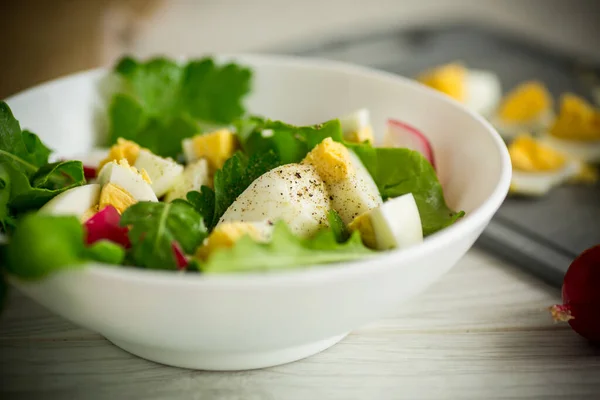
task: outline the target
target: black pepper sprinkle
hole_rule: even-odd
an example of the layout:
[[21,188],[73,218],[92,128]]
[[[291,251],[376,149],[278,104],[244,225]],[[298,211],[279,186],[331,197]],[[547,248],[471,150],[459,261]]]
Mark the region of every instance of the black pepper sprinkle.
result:
[[310,192],[309,197],[313,197],[313,194],[311,193]]
[[297,172],[296,171],[295,176],[300,179],[301,177],[300,173]]
[[334,198],[333,195],[330,195],[329,198],[332,202]]

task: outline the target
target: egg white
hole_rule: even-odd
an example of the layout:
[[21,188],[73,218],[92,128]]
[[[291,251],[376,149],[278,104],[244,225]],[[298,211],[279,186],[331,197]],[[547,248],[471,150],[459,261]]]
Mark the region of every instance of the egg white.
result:
[[600,140],[592,141],[582,141],[561,139],[546,133],[540,136],[540,142],[575,159],[590,163],[596,163],[600,162]]
[[99,171],[97,182],[102,185],[109,183],[112,183],[119,186],[129,193],[136,201],[148,201],[157,202],[158,200],[150,184],[145,181],[142,176],[131,169],[113,162],[109,162]]
[[179,176],[184,172],[184,166],[172,160],[158,156],[147,150],[141,149],[134,165],[138,170],[144,169],[152,181],[151,186],[157,197],[163,196],[174,184]]
[[483,70],[469,69],[466,75],[466,96],[463,103],[468,109],[485,117],[490,117],[497,107],[502,97],[502,87],[498,76],[492,72]]
[[294,234],[303,237],[307,237],[328,226],[327,214],[331,207],[326,187],[315,168],[309,165],[293,164],[287,164],[269,171],[257,178],[229,207],[223,215],[219,222],[251,222],[268,220],[272,222],[283,220]]
[[101,185],[97,184],[87,184],[89,185],[77,186],[59,194],[46,203],[38,212],[43,213],[59,215],[73,215],[81,220],[87,213],[90,209],[98,204],[101,190]]
[[188,192],[193,191],[199,191],[202,185],[208,185],[210,179],[208,163],[205,159],[201,159],[186,166],[182,174],[177,177],[171,189],[167,193],[165,197],[165,201],[170,202],[179,198],[185,199]]
[[547,172],[526,172],[515,170],[513,172],[511,182],[511,193],[529,196],[542,196],[546,194],[552,189],[574,177],[581,171],[582,166],[580,162],[574,161],[570,161],[561,169],[557,171]]
[[421,219],[414,197],[411,192],[407,194],[391,199],[371,211],[370,216],[376,239],[378,250],[386,250],[390,249],[403,248],[423,242],[423,235]]

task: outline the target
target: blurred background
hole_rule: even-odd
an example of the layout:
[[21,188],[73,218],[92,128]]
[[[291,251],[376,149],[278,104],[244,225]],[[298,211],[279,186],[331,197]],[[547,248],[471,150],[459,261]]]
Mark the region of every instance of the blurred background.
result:
[[3,41],[0,65],[0,98],[4,98],[31,85],[72,72],[110,64],[124,52],[144,56],[160,53],[169,55],[196,54],[203,52],[279,52],[393,30],[466,24],[482,26],[583,58],[599,58],[600,17],[598,0],[307,0],[300,1],[287,0],[53,0],[0,0],[0,31]]

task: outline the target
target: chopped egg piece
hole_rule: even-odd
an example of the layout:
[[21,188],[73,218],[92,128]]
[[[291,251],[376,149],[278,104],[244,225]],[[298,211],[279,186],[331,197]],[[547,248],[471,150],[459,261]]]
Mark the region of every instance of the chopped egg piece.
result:
[[113,183],[108,183],[102,187],[99,203],[98,210],[102,210],[107,206],[111,205],[121,214],[129,207],[138,201],[128,192],[124,189],[118,185]]
[[209,171],[208,164],[205,159],[201,159],[186,166],[182,174],[178,176],[169,192],[168,191],[165,197],[165,201],[170,202],[178,198],[185,199],[188,192],[193,191],[200,191],[203,185],[212,186]]
[[537,134],[547,129],[550,125],[554,117],[552,96],[548,90],[541,82],[535,81],[528,81],[519,85],[511,91],[504,97],[496,114],[491,120],[493,124],[504,138],[511,138],[523,132],[529,132]]
[[268,220],[274,222],[282,219],[294,234],[301,237],[308,237],[328,226],[327,214],[331,206],[326,186],[314,167],[310,165],[292,164],[286,164],[266,172],[250,184],[227,209],[218,224],[233,222],[254,222]]
[[326,138],[307,155],[301,164],[313,166],[326,185],[331,201],[332,206],[338,213],[346,225],[359,215],[381,204],[382,199],[376,184],[371,176],[358,157],[341,143],[334,141],[330,138]]
[[192,138],[183,140],[182,145],[186,159],[190,163],[202,158],[206,158],[210,166],[213,170],[217,170],[221,168],[227,159],[231,157],[237,149],[238,145],[236,137],[229,129],[221,129],[213,132],[197,135]]
[[369,111],[366,109],[360,109],[351,114],[343,116],[339,118],[343,133],[344,139],[350,142],[359,143],[367,141],[374,144],[374,136],[370,121]]
[[163,196],[175,183],[178,178],[184,171],[184,167],[173,160],[169,158],[165,158],[158,156],[147,150],[144,149],[140,150],[136,161],[134,167],[142,171],[146,171],[151,181],[151,186],[157,197]]
[[472,111],[487,117],[494,111],[501,97],[502,90],[500,81],[497,75],[490,71],[471,69],[466,68],[463,64],[456,62],[436,67],[426,71],[416,78],[418,81],[460,102],[467,108]]
[[118,142],[110,148],[108,154],[105,159],[101,161],[98,167],[98,170],[102,169],[103,166],[112,161],[119,161],[123,159],[127,160],[130,165],[133,165],[136,161],[139,153],[141,149],[139,145],[134,142],[120,138],[116,141]]
[[40,208],[39,212],[44,213],[62,215],[74,215],[83,223],[96,212],[100,197],[101,185],[97,184],[87,184],[69,189],[57,195]]
[[261,242],[269,242],[273,228],[273,224],[267,221],[260,221],[258,222],[231,222],[219,224],[214,229],[205,241],[202,246],[200,246],[196,252],[196,257],[202,260],[207,260],[216,250],[226,248],[231,248],[238,240],[247,235],[251,237],[254,241]]
[[547,193],[553,188],[570,180],[575,179],[580,176],[584,177],[585,171],[585,165],[579,161],[570,159],[564,154],[557,151],[528,135],[521,135],[510,144],[509,149],[513,171],[509,193],[533,196],[541,196]]
[[549,132],[553,136],[562,139],[577,141],[600,141],[600,109],[598,109],[584,99],[573,94],[568,93],[562,96],[559,114]]
[[406,247],[423,242],[423,233],[420,215],[413,195],[409,192],[408,194],[391,199],[379,206],[355,218],[348,226],[351,231],[359,231],[362,239],[365,245],[371,248],[379,250],[388,250]]
[[106,164],[99,172],[97,182],[103,186],[111,183],[121,188],[131,195],[136,201],[149,201],[156,202],[158,200],[151,186],[151,181],[144,170],[138,171],[136,168],[129,165],[126,159],[123,159],[118,162],[112,161]]
[[466,67],[459,63],[452,63],[440,66],[439,66],[424,72],[417,77],[417,80],[423,84],[443,93],[461,102],[466,99],[466,91],[465,82],[468,71]]

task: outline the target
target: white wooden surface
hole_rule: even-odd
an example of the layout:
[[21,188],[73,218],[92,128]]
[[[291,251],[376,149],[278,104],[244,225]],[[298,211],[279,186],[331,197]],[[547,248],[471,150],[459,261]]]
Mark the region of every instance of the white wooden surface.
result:
[[221,373],[184,370],[159,365],[134,357],[111,345],[99,335],[77,327],[55,316],[15,291],[10,295],[10,304],[0,319],[0,399],[242,399],[246,400],[281,399],[299,400],[316,399],[478,399],[600,399],[600,348],[593,348],[564,325],[553,324],[545,308],[560,300],[558,291],[476,249],[468,253],[451,272],[426,292],[399,308],[393,317],[375,322],[357,330],[336,346],[320,354],[298,362],[268,369],[245,372]]

